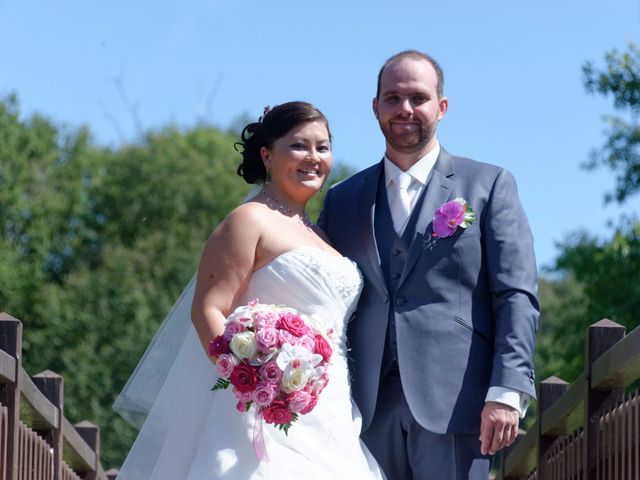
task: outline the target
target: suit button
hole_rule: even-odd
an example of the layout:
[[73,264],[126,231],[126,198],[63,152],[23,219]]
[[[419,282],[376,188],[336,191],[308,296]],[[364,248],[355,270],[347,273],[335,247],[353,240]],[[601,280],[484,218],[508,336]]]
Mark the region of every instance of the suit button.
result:
[[404,297],[398,297],[397,299],[396,297],[395,303],[397,306],[401,306],[405,304],[406,301]]
[[397,280],[400,278],[400,273],[396,273],[398,272],[392,274],[392,279]]
[[396,249],[393,249],[392,254],[393,256],[397,256],[400,255],[401,251],[399,249],[395,248]]

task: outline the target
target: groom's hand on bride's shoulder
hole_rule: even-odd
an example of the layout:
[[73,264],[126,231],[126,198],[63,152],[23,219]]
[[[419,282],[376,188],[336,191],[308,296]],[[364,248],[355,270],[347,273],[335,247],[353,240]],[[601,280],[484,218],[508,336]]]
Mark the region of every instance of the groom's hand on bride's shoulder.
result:
[[485,454],[495,455],[498,451],[512,443],[517,436],[519,423],[519,415],[517,410],[507,405],[497,402],[487,401],[481,413],[480,439],[481,443],[481,452],[484,456]]

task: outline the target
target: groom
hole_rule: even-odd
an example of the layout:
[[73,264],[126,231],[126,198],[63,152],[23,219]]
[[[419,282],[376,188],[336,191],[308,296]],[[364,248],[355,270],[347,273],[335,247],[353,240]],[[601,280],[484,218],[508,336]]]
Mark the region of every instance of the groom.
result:
[[[519,418],[535,393],[532,355],[539,312],[536,271],[532,235],[511,174],[499,167],[451,155],[437,142],[436,129],[447,110],[448,100],[443,94],[443,73],[437,62],[423,52],[405,51],[391,57],[380,70],[373,109],[387,143],[384,160],[329,189],[319,223],[339,251],[356,261],[365,278],[357,313],[348,326],[353,397],[363,415],[362,437],[391,480],[487,479],[491,456],[516,438]],[[454,215],[433,223],[438,208],[459,197],[473,210],[476,219],[469,225]],[[461,203],[449,204],[449,213],[460,210]]]

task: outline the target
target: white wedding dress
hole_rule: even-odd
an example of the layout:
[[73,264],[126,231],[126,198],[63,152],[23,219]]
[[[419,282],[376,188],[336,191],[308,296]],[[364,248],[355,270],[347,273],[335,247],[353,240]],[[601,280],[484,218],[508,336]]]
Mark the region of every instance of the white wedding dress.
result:
[[264,441],[269,461],[261,462],[257,459],[253,444],[255,423],[254,408],[244,415],[235,410],[236,401],[230,390],[210,391],[217,377],[214,367],[205,356],[194,329],[190,327],[173,365],[118,476],[119,480],[194,480],[215,479],[252,480],[379,479],[384,477],[376,462],[359,438],[361,425],[360,411],[351,400],[346,347],[346,323],[354,311],[362,286],[360,273],[352,262],[343,257],[338,257],[313,247],[300,247],[281,255],[253,273],[240,305],[257,298],[260,303],[277,304],[290,306],[335,330],[336,337],[329,373],[330,379],[313,411],[300,417],[289,430],[288,435],[270,425],[263,424]]

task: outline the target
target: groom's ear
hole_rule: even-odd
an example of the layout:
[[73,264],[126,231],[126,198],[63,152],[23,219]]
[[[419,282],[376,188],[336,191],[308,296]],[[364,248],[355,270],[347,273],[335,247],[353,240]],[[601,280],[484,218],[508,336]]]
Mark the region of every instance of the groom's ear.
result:
[[376,119],[378,119],[378,101],[377,97],[374,97],[373,100],[372,105],[374,114]]
[[438,120],[442,119],[446,113],[448,109],[448,99],[447,97],[443,97],[439,99],[439,107]]

